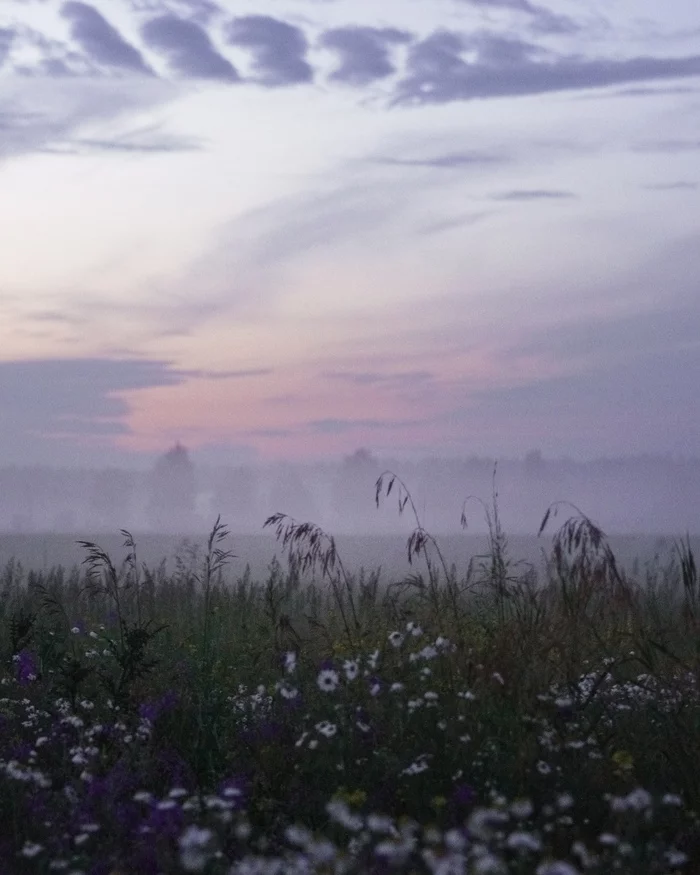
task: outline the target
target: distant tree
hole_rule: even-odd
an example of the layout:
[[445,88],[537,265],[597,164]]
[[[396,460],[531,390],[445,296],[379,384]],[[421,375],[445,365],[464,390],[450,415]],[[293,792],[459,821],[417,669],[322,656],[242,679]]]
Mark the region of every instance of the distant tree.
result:
[[525,457],[524,462],[525,469],[528,474],[537,475],[541,473],[544,464],[542,454],[539,448],[528,452]]
[[259,487],[257,471],[249,466],[240,466],[233,469],[220,469],[216,471],[216,481],[213,486],[213,496],[212,501],[215,514],[221,514],[222,518],[234,532],[259,531],[263,521],[263,515],[260,511],[258,493]]
[[285,513],[301,521],[318,521],[319,508],[309,484],[303,480],[300,470],[288,465],[282,465],[275,473],[267,501],[266,516],[278,512]]
[[195,470],[186,448],[179,442],[158,459],[151,474],[150,500],[148,506],[148,524],[151,529],[163,532],[190,532],[196,524],[195,505],[196,493]]
[[340,528],[353,533],[368,532],[376,529],[377,521],[374,504],[375,482],[381,472],[379,462],[368,449],[360,448],[343,460],[333,486],[333,509]]
[[134,476],[132,472],[123,471],[115,469],[105,469],[92,474],[89,495],[89,509],[94,529],[116,530],[131,526],[132,510],[132,504],[134,493]]

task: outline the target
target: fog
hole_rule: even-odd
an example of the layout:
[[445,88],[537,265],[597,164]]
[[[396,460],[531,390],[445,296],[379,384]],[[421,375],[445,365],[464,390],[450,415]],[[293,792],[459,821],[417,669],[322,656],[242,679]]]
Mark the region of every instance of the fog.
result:
[[[263,466],[214,467],[198,464],[196,455],[179,444],[155,459],[149,471],[110,468],[101,470],[16,467],[0,468],[0,532],[18,534],[59,533],[81,536],[116,533],[124,527],[136,533],[205,536],[218,514],[235,534],[260,534],[266,517],[280,511],[302,521],[313,521],[334,535],[384,535],[408,533],[416,523],[410,504],[401,516],[398,511],[399,485],[395,485],[387,499],[385,485],[379,507],[375,504],[375,480],[387,469],[399,476],[409,489],[421,524],[436,536],[463,532],[459,522],[464,507],[468,533],[486,532],[485,505],[493,513],[494,486],[500,518],[506,532],[515,535],[535,535],[546,510],[554,501],[571,502],[609,534],[664,535],[698,534],[700,514],[700,461],[659,457],[641,457],[578,462],[562,459],[547,459],[534,450],[521,459],[454,458],[413,461],[379,458],[362,449],[336,462],[311,465],[285,463]],[[575,511],[564,505],[558,514],[562,522]]]

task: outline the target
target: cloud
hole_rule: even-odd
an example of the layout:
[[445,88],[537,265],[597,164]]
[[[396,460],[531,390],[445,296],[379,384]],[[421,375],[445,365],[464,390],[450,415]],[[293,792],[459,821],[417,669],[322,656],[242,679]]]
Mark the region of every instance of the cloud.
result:
[[195,138],[162,132],[157,124],[109,138],[70,138],[43,149],[42,151],[57,154],[73,155],[94,152],[120,152],[132,154],[162,154],[197,151],[202,148],[201,142]]
[[398,428],[403,427],[410,423],[402,422],[401,423],[375,419],[354,419],[326,418],[325,419],[311,420],[306,423],[306,427],[314,434],[331,435],[338,435],[343,434],[361,429],[369,429],[376,430],[385,429],[393,427]]
[[[552,92],[599,88],[627,83],[700,76],[700,55],[672,58],[641,56],[624,60],[604,59],[588,59],[578,56],[557,56],[522,40],[484,35],[468,38],[454,31],[439,30],[409,48],[407,76],[399,83],[393,102],[425,104],[484,98],[532,95]],[[466,60],[464,56],[468,50],[477,56],[472,60]]]
[[0,140],[0,160],[24,154],[47,151],[70,143],[80,129],[87,124],[114,122],[124,116],[165,104],[175,96],[176,89],[173,84],[154,77],[142,80],[137,90],[126,78],[83,78],[70,80],[23,77],[16,77],[0,95],[0,125],[2,129]]
[[175,14],[199,24],[206,25],[216,16],[223,14],[222,8],[212,0],[129,0],[129,4],[136,13],[146,13],[152,15]]
[[475,166],[502,164],[508,160],[504,155],[474,151],[468,152],[461,151],[424,158],[401,158],[389,157],[377,159],[377,163],[381,163],[389,165],[441,169],[458,169]]
[[700,184],[696,181],[679,180],[677,181],[664,183],[650,184],[642,186],[643,189],[650,191],[690,191],[700,188]]
[[302,29],[269,16],[261,15],[250,15],[236,18],[230,23],[226,31],[227,40],[230,44],[251,49],[253,53],[253,68],[258,75],[257,83],[268,86],[280,86],[311,82],[313,78],[313,69],[306,60],[308,42]]
[[469,213],[424,224],[417,229],[418,233],[427,236],[453,230],[459,228],[466,227],[475,224],[492,215],[492,213],[487,211]]
[[360,87],[390,76],[397,70],[391,60],[390,51],[393,46],[411,43],[413,36],[406,31],[393,28],[379,28],[364,26],[346,26],[327,30],[320,37],[320,46],[336,53],[340,59],[340,63],[330,76],[331,80],[353,86]]
[[73,37],[93,61],[103,65],[148,75],[153,75],[153,71],[145,62],[140,52],[124,39],[118,31],[94,8],[86,3],[70,0],[62,5],[61,14],[71,22],[71,32]]
[[70,450],[79,462],[84,447],[98,439],[128,432],[127,418],[130,408],[121,394],[130,390],[176,385],[186,379],[166,362],[157,360],[117,359],[46,359],[0,362],[0,407],[3,411],[3,428],[0,433],[0,455],[9,462],[48,456],[60,459]]
[[206,380],[233,380],[246,379],[261,376],[267,376],[273,373],[272,369],[266,368],[250,368],[252,369],[230,370],[224,371],[202,370],[185,370],[178,372],[182,375],[191,378]]
[[4,63],[9,56],[10,50],[15,36],[14,31],[6,28],[0,28],[0,67],[2,67]]
[[233,64],[216,51],[206,31],[193,21],[187,21],[169,14],[152,19],[144,24],[142,28],[143,38],[151,48],[165,55],[174,71],[183,77],[219,80],[229,82],[239,82],[240,77]]
[[[229,264],[230,253],[245,253],[243,260],[247,268],[257,272],[260,268],[267,269],[306,255],[310,251],[317,251],[350,242],[371,241],[379,228],[401,212],[401,205],[412,200],[406,186],[392,183],[376,184],[351,182],[335,186],[327,191],[309,191],[283,198],[249,212],[231,222],[224,231],[224,241],[219,246],[225,264]],[[242,262],[236,260],[237,268],[230,269],[240,269]]]
[[670,139],[666,140],[656,140],[638,144],[632,147],[632,151],[643,153],[679,153],[696,151],[700,151],[700,139]]
[[547,33],[570,33],[580,30],[579,26],[570,18],[564,15],[555,13],[545,7],[534,4],[526,0],[462,0],[460,1],[477,8],[486,9],[499,9],[524,13],[531,18],[534,29]]
[[552,200],[571,199],[579,197],[574,193],[569,191],[561,190],[534,189],[532,190],[512,190],[492,195],[491,199],[499,201],[519,201],[524,202],[542,200]]
[[335,381],[340,381],[362,386],[371,385],[403,386],[421,384],[434,380],[434,374],[426,370],[415,370],[406,372],[388,373],[376,371],[328,371],[321,374],[323,378]]

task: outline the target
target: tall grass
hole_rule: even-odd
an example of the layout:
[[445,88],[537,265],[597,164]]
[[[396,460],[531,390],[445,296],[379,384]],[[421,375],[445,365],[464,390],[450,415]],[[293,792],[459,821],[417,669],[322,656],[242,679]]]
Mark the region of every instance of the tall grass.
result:
[[94,542],[81,542],[86,556],[81,568],[27,573],[12,561],[0,573],[0,650],[4,665],[0,703],[0,846],[9,872],[159,873],[404,872],[456,873],[697,872],[700,855],[700,627],[697,569],[689,539],[678,541],[672,562],[635,579],[620,570],[603,531],[574,506],[553,504],[542,519],[541,538],[560,512],[570,513],[554,533],[543,572],[513,560],[501,525],[495,479],[490,505],[469,497],[461,515],[466,528],[469,505],[480,506],[489,526],[489,550],[461,571],[447,565],[438,541],[424,528],[406,483],[385,471],[376,483],[376,504],[396,496],[399,513],[410,512],[415,524],[405,547],[414,572],[403,580],[383,580],[379,570],[348,571],[332,536],[314,524],[276,513],[264,523],[275,531],[287,563],[272,561],[266,581],[233,574],[231,534],[218,518],[203,548],[184,544],[173,574],[138,563],[135,539],[124,530],[125,558],[118,564]]

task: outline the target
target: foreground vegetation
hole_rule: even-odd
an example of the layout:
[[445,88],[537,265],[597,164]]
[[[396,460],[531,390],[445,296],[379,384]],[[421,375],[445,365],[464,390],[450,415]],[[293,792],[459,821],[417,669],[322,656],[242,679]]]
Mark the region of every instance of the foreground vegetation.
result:
[[[266,582],[230,578],[228,531],[218,520],[204,547],[183,547],[174,574],[141,566],[133,538],[124,531],[126,559],[118,565],[96,545],[86,542],[83,568],[27,574],[11,561],[0,575],[0,646],[4,661],[0,694],[0,858],[7,872],[124,875],[135,873],[349,873],[422,872],[443,875],[700,872],[700,592],[690,541],[678,541],[674,561],[634,581],[619,570],[602,532],[576,509],[554,535],[544,574],[511,561],[496,502],[485,508],[490,530],[490,552],[460,571],[446,566],[437,542],[423,529],[402,481],[388,473],[377,481],[376,502],[398,497],[399,511],[414,514],[416,527],[406,546],[416,574],[403,581],[383,582],[378,572],[349,575],[328,533],[278,514],[269,519],[288,562],[272,562]],[[554,505],[544,518],[541,534],[561,509]]]

